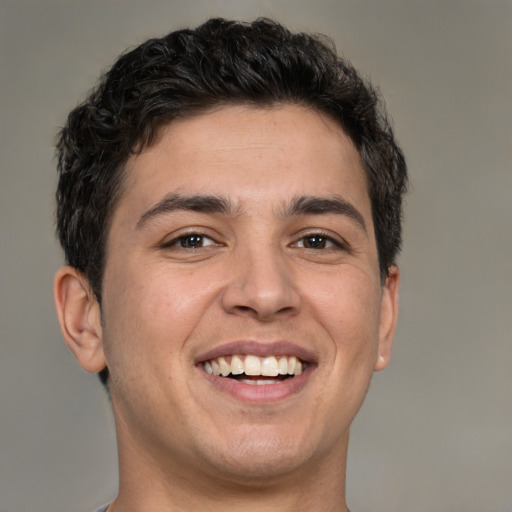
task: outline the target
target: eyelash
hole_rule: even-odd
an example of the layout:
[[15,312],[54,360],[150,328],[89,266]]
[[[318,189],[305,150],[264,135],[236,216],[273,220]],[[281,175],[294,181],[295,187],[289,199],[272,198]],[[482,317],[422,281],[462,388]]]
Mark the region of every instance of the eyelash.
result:
[[327,250],[331,249],[348,250],[347,245],[343,242],[325,233],[320,231],[321,232],[314,232],[305,234],[298,239],[299,240],[292,245],[297,246],[299,242],[303,242],[308,239],[310,240],[314,238],[319,239],[320,243],[332,244],[332,247],[309,247],[303,246],[299,248],[301,248],[314,251]]
[[[303,249],[314,251],[330,250],[331,249],[348,250],[347,245],[344,243],[322,232],[313,232],[301,236],[296,242],[292,244],[292,247],[297,247]],[[193,250],[202,249],[206,247],[220,245],[213,238],[202,232],[190,232],[181,235],[161,245],[162,248],[169,248],[176,247],[177,249],[188,250]],[[197,243],[202,245],[197,246],[191,245],[181,245],[187,241],[187,239],[198,238]],[[312,246],[308,247],[303,243],[309,239],[310,243],[314,238],[318,239],[318,243],[319,247]],[[209,244],[203,245],[205,240],[209,240]],[[331,244],[331,247],[325,246]],[[302,246],[298,245],[302,242]]]
[[[161,245],[162,248],[168,248],[175,247],[179,249],[187,250],[202,249],[202,248],[216,245],[220,245],[211,237],[201,232],[190,232],[181,235]],[[188,246],[178,245],[194,237],[198,239],[200,243],[203,243],[205,239],[209,240],[211,242],[206,245],[201,245],[198,247],[192,246]]]

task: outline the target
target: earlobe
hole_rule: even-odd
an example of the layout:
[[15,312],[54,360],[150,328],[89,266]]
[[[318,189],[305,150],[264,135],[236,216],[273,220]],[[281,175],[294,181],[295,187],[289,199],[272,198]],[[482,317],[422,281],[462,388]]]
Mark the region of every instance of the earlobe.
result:
[[398,294],[400,282],[400,273],[398,267],[391,266],[382,291],[381,306],[381,314],[379,332],[379,345],[377,359],[375,366],[375,371],[383,370],[389,362],[396,329],[398,314]]
[[56,274],[54,282],[54,299],[58,318],[64,339],[81,366],[88,372],[98,372],[105,368],[106,364],[103,348],[101,317],[100,307],[93,293],[87,278],[76,269],[70,266],[63,266]]

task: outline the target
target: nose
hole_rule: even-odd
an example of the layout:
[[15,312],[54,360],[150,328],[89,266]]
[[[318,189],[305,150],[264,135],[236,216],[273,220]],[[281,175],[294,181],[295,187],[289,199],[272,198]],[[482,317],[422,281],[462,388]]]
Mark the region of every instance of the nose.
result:
[[231,314],[250,316],[264,322],[272,321],[277,318],[287,317],[295,315],[300,310],[300,296],[296,287],[295,279],[289,263],[279,250],[271,248],[267,250],[249,250],[244,254],[240,254],[229,270],[230,276],[222,295],[222,305],[225,311]]

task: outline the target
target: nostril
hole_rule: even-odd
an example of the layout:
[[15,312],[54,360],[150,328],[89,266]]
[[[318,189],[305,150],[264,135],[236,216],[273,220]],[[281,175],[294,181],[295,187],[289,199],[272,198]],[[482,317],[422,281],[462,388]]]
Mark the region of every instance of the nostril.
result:
[[249,306],[239,305],[235,307],[235,311],[236,310],[239,312],[255,314],[257,314],[257,311],[253,308]]
[[289,306],[285,307],[284,307],[278,310],[277,313],[289,313],[293,312],[296,308]]

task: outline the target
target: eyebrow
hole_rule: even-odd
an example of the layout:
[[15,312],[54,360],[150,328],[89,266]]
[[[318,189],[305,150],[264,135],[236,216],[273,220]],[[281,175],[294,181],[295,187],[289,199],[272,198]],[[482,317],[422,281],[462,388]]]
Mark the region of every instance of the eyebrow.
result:
[[185,196],[177,194],[172,194],[167,196],[144,212],[140,217],[137,223],[136,227],[141,228],[151,219],[164,214],[180,210],[184,210],[205,213],[216,213],[228,215],[234,215],[236,210],[230,201],[226,198],[221,196],[197,195],[191,195]]
[[304,195],[293,199],[291,203],[283,212],[283,217],[301,215],[308,215],[312,214],[316,215],[337,214],[346,216],[357,223],[367,234],[367,227],[363,216],[356,207],[347,201],[337,196],[328,197],[330,198]]
[[[204,213],[214,213],[232,216],[240,212],[240,208],[235,207],[229,199],[223,196],[205,195],[188,195],[170,194],[144,212],[140,217],[136,225],[137,229],[143,227],[149,220],[164,214],[171,213],[175,211],[182,210]],[[292,199],[289,205],[283,208],[279,215],[283,218],[302,215],[320,215],[333,214],[344,215],[359,224],[366,234],[367,230],[365,221],[361,213],[352,204],[337,196],[329,197],[323,197],[303,195]]]

